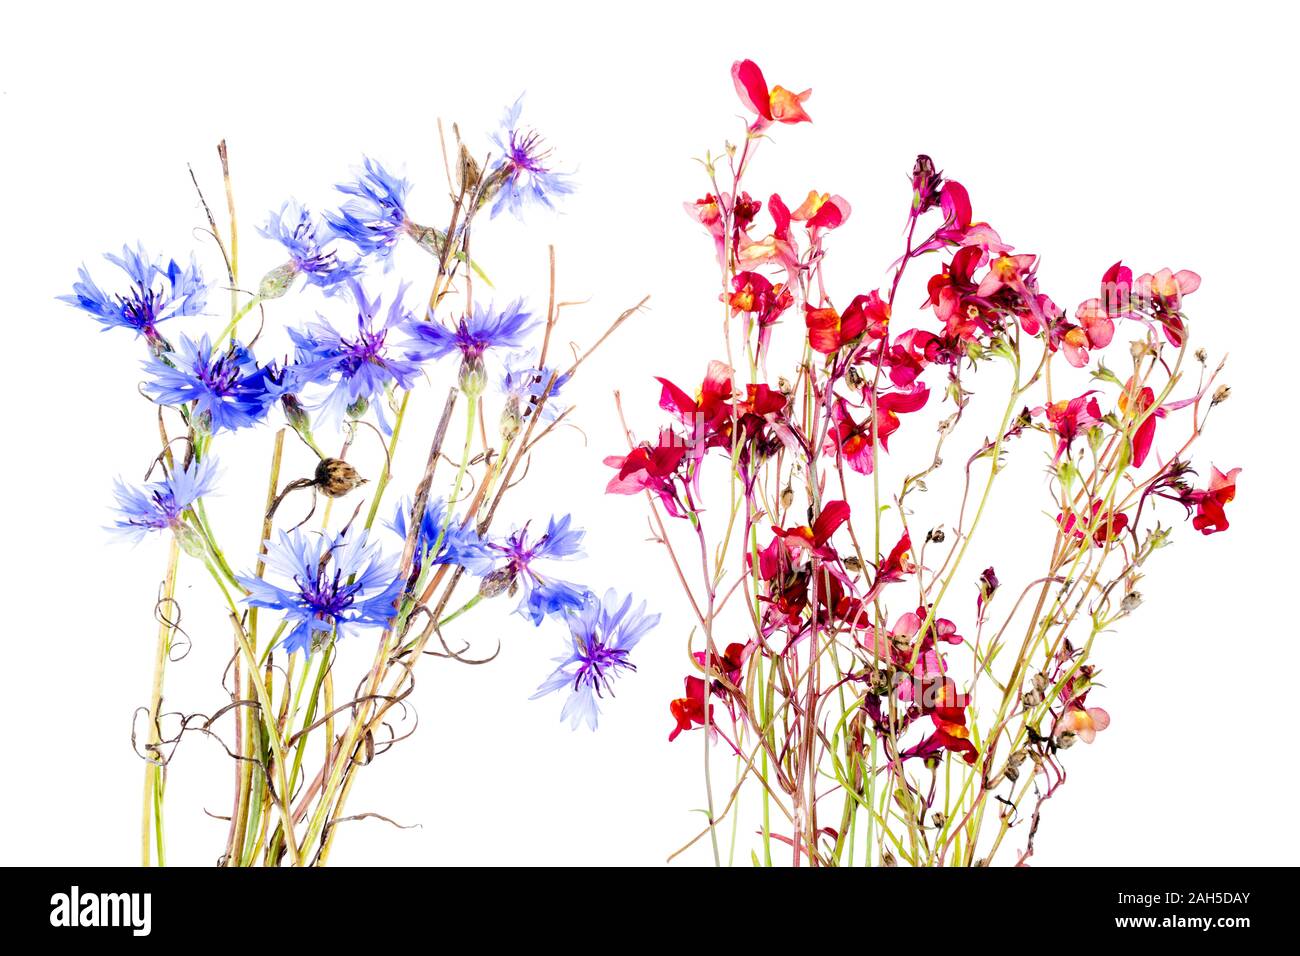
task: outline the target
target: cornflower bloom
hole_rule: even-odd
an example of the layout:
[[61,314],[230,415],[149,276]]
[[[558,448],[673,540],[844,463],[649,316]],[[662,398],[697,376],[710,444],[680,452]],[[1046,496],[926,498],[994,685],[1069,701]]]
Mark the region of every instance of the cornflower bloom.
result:
[[296,530],[292,534],[281,531],[276,541],[267,541],[266,569],[288,578],[291,583],[283,587],[253,575],[237,577],[249,593],[243,600],[250,606],[282,611],[288,629],[282,644],[287,652],[309,651],[332,634],[338,639],[358,630],[386,627],[395,613],[395,603],[403,587],[396,561],[380,558],[378,546],[367,542],[366,531],[344,531],[334,535]]
[[118,521],[108,530],[132,542],[138,542],[150,532],[169,529],[184,536],[184,513],[193,503],[213,490],[218,476],[216,461],[209,457],[191,461],[187,467],[171,471],[163,480],[139,486],[129,486],[119,479],[115,481]]
[[[383,321],[377,321],[382,303],[381,297],[368,298],[359,284],[352,282],[350,288],[357,307],[357,335],[346,339],[321,317],[300,330],[289,328],[289,334],[297,348],[296,364],[293,368],[294,386],[300,388],[310,385],[323,385],[328,389],[317,407],[325,421],[336,424],[346,415],[360,416],[391,383],[408,390],[415,382],[420,372],[419,362],[389,341],[390,332],[409,331],[413,323],[412,315],[402,306],[407,285],[400,286]],[[378,403],[374,404],[382,427],[389,430]]]
[[613,695],[613,679],[624,671],[636,671],[635,666],[628,661],[628,655],[644,635],[659,622],[660,614],[646,614],[644,601],[633,610],[631,595],[621,600],[613,589],[606,592],[603,601],[590,594],[581,608],[567,617],[571,635],[571,647],[565,655],[554,658],[559,666],[538,688],[532,700],[568,687],[569,693],[560,715],[561,720],[568,720],[574,730],[584,721],[591,730],[597,729],[599,710],[598,700]]
[[158,404],[179,406],[192,403],[192,413],[200,426],[213,433],[226,429],[232,430],[256,424],[265,417],[269,409],[286,390],[284,373],[273,364],[259,367],[252,352],[235,340],[221,353],[215,353],[209,337],[205,335],[197,342],[182,334],[177,348],[146,360],[143,367],[151,380],[144,384],[144,391]]
[[366,157],[362,169],[357,171],[354,180],[335,186],[339,191],[351,197],[337,213],[324,213],[325,221],[336,235],[353,243],[363,255],[376,254],[383,262],[386,271],[392,268],[391,253],[403,233],[410,231],[411,224],[407,216],[405,205],[410,188],[409,181],[392,175],[378,162]]
[[[580,558],[584,556],[580,546],[586,532],[571,528],[571,515],[559,519],[552,517],[544,534],[530,541],[528,523],[501,541],[485,541],[478,545],[449,550],[449,558],[472,573],[482,575],[481,596],[492,597],[507,590],[512,596],[518,588],[523,591],[517,612],[539,626],[546,615],[581,610],[590,592],[586,588],[542,574],[535,567],[537,562]],[[506,563],[496,566],[503,558]]]
[[158,323],[174,317],[200,314],[205,306],[208,288],[197,265],[192,258],[189,267],[182,268],[173,258],[164,268],[160,261],[151,261],[141,245],[135,251],[124,245],[121,257],[106,252],[105,258],[125,272],[130,280],[130,288],[124,293],[109,294],[95,284],[84,264],[79,270],[79,281],[73,285],[73,294],[57,297],[93,316],[107,329],[117,327],[132,329],[156,347],[161,347],[162,339],[157,330]]
[[272,213],[266,225],[258,230],[264,237],[279,242],[289,253],[289,260],[266,275],[260,283],[258,295],[264,299],[277,298],[285,294],[298,274],[305,275],[307,284],[315,285],[329,294],[337,293],[342,283],[357,278],[364,269],[360,260],[341,260],[335,250],[324,250],[323,245],[333,237],[315,221],[308,210],[294,200],[284,204],[278,212]]
[[521,220],[525,206],[532,204],[554,210],[552,198],[572,193],[574,188],[568,174],[555,172],[547,165],[551,152],[538,132],[521,126],[520,119],[523,99],[522,95],[505,111],[499,130],[492,138],[501,155],[491,169],[489,178],[497,190],[491,213],[492,218],[507,209]]
[[462,359],[460,382],[462,388],[475,397],[482,392],[486,379],[483,356],[491,348],[521,348],[527,335],[537,324],[530,312],[525,311],[523,299],[517,299],[499,312],[491,306],[484,308],[476,304],[469,316],[462,317],[453,329],[435,321],[411,324],[410,330],[416,338],[412,356],[422,359],[438,359],[458,352]]

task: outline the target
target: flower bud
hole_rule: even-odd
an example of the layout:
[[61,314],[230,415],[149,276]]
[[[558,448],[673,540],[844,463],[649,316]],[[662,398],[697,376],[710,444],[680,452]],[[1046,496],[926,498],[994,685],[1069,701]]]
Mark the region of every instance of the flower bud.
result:
[[503,442],[511,442],[519,434],[522,424],[522,418],[520,404],[518,398],[512,395],[507,401],[502,413],[500,421],[500,431]]
[[181,523],[174,528],[178,543],[183,551],[188,555],[195,558],[203,558],[206,553],[206,545],[202,537],[196,529],[189,524]]
[[349,418],[355,419],[359,419],[364,415],[368,408],[369,402],[365,396],[361,396],[355,401],[347,406],[346,412]]
[[514,592],[516,585],[516,572],[513,566],[508,565],[484,576],[480,584],[479,593],[483,598],[491,598],[506,592]]
[[459,387],[469,400],[476,400],[482,393],[487,383],[486,369],[481,356],[466,356],[462,362],[459,374]]
[[321,492],[332,499],[342,497],[361,485],[366,483],[367,479],[361,477],[352,465],[340,459],[326,458],[318,464],[315,474],[315,483]]
[[300,433],[310,433],[310,418],[305,408],[294,394],[286,393],[281,398],[281,402],[288,424],[296,431]]
[[294,262],[289,261],[268,272],[262,279],[258,287],[257,298],[264,300],[276,299],[285,295],[299,271]]

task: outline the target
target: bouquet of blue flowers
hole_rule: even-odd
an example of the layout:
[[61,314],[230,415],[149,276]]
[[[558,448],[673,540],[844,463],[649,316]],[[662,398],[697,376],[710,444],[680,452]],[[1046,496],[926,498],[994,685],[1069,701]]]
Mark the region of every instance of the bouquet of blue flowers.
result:
[[[449,215],[443,228],[418,224],[406,212],[411,184],[371,158],[338,188],[344,199],[320,217],[293,200],[271,214],[259,232],[277,252],[253,290],[241,285],[238,228],[226,147],[219,147],[229,220],[223,228],[200,189],[206,231],[220,253],[229,300],[218,331],[203,327],[216,289],[195,260],[156,259],[137,246],[105,257],[117,270],[111,283],[83,268],[67,301],[108,328],[132,332],[145,350],[141,392],[153,404],[160,445],[140,484],[118,481],[114,533],[132,542],[158,537],[169,543],[165,572],[154,612],[158,627],[149,702],[138,711],[134,739],[145,764],[140,857],[145,865],[166,863],[164,806],[169,760],[191,730],[219,738],[234,764],[231,810],[222,866],[325,864],[358,771],[398,739],[391,715],[406,708],[418,662],[426,655],[471,662],[443,630],[484,601],[505,596],[533,626],[555,619],[567,629],[557,667],[536,694],[568,691],[561,718],[594,728],[613,679],[632,668],[628,654],[659,617],[612,590],[601,596],[555,572],[556,564],[582,555],[583,533],[568,515],[548,515],[503,533],[494,524],[502,498],[523,479],[519,467],[569,413],[560,404],[564,387],[599,345],[646,302],[625,311],[591,347],[566,366],[550,364],[557,317],[554,249],[550,254],[551,289],[544,315],[517,299],[499,306],[474,299],[475,284],[491,284],[469,250],[477,221],[551,205],[574,188],[536,132],[522,125],[517,101],[481,156],[459,140],[447,152]],[[224,685],[230,700],[210,714],[163,711],[166,670],[188,640],[181,629],[176,582],[193,568],[219,592],[233,637]],[[245,551],[228,548],[204,501],[222,486],[222,461],[245,466],[241,432],[275,429],[265,499],[254,503],[261,544]],[[441,403],[420,480],[400,499],[391,485],[411,395],[424,384]],[[270,357],[258,343],[282,304],[311,288],[329,314],[284,326],[289,347]],[[365,640],[375,647],[372,661],[349,695],[335,695],[337,644]],[[430,255],[424,272],[393,283],[396,247],[409,241]],[[364,476],[349,455],[362,440],[382,445],[384,466],[377,475]],[[308,475],[287,475],[286,442],[301,441],[317,463]],[[456,419],[465,427],[463,445],[447,437]],[[485,427],[486,411],[500,407],[499,428]]]

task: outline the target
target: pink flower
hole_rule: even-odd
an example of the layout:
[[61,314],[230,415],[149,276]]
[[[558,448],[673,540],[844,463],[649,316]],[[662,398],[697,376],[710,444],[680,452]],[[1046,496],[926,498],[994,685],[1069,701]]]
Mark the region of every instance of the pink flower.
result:
[[1085,743],[1089,744],[1093,743],[1098,732],[1105,730],[1109,726],[1110,718],[1107,711],[1099,707],[1086,708],[1081,700],[1071,703],[1056,725],[1056,735],[1072,733]]
[[1170,343],[1176,347],[1181,347],[1186,327],[1181,312],[1182,297],[1196,291],[1202,281],[1198,274],[1189,270],[1175,272],[1165,267],[1155,274],[1144,274],[1135,280],[1133,290],[1140,303],[1150,310],[1154,318],[1160,322]]
[[752,131],[760,131],[775,122],[789,124],[812,121],[802,105],[811,95],[811,89],[798,93],[794,93],[778,85],[769,89],[760,68],[751,59],[733,62],[732,77],[741,102],[758,117],[751,126]]

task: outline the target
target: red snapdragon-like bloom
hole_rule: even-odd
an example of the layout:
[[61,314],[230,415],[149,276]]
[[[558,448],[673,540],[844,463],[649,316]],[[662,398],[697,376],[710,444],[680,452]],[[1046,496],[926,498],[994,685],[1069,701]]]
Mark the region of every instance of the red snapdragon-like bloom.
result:
[[929,240],[917,247],[914,252],[926,252],[951,246],[972,247],[981,251],[980,262],[984,257],[1011,251],[1012,247],[1003,243],[995,230],[985,222],[973,222],[971,202],[967,190],[958,182],[950,180],[943,183],[939,193],[939,204],[946,220]]
[[1095,389],[1067,401],[1059,402],[1033,410],[1035,415],[1045,413],[1050,427],[1060,440],[1053,462],[1059,461],[1060,457],[1067,452],[1076,438],[1101,421],[1101,415],[1097,399],[1089,397],[1095,393]]
[[[846,400],[839,396],[832,407],[833,426],[828,432],[824,451],[829,454],[839,453],[850,468],[862,474],[871,474],[874,469],[872,421],[870,417],[859,423],[853,418]],[[876,400],[878,424],[877,436],[882,447],[888,451],[888,440],[900,427],[899,413],[915,412],[923,408],[929,397],[929,388],[921,382],[908,387],[878,394]]]
[[[689,676],[684,679],[686,695],[670,702],[670,711],[677,724],[667,737],[671,743],[683,731],[688,731],[705,724],[705,682],[701,677]],[[708,710],[708,722],[712,724],[714,706],[710,703]]]
[[822,231],[837,228],[847,221],[851,213],[851,207],[848,201],[841,196],[823,193],[812,190],[808,194],[803,203],[791,213],[791,220],[803,222],[811,234],[816,235]]
[[[1118,539],[1128,527],[1129,519],[1125,513],[1107,512],[1099,517],[1103,502],[1097,499],[1091,504],[1087,519],[1083,524],[1089,527],[1096,525],[1092,535],[1093,543],[1100,548],[1108,542]],[[1081,541],[1085,538],[1085,526],[1077,527],[1076,513],[1058,515],[1058,523],[1064,532],[1073,535],[1076,540]]]
[[774,122],[788,124],[812,121],[802,105],[811,95],[811,89],[795,93],[778,85],[770,89],[759,67],[751,59],[733,62],[732,76],[738,96],[746,107],[758,116],[750,128],[755,131],[764,129]]
[[794,299],[784,282],[775,284],[760,274],[749,270],[733,275],[732,284],[733,291],[725,296],[733,315],[744,314],[747,320],[746,336],[752,324],[756,322],[759,328],[757,352],[760,362],[765,358],[770,341],[772,327],[793,304]]
[[792,284],[799,271],[799,256],[795,241],[790,232],[791,213],[779,195],[773,194],[768,200],[768,211],[773,221],[773,232],[762,240],[752,240],[746,232],[737,233],[737,258],[747,269],[768,262],[786,269],[789,277],[788,284]]
[[1147,387],[1143,387],[1134,391],[1135,385],[1134,377],[1130,377],[1119,397],[1118,403],[1120,410],[1135,419],[1142,418],[1142,422],[1132,436],[1132,465],[1139,467],[1144,463],[1148,456],[1154,441],[1157,419],[1165,416],[1165,409],[1158,407],[1152,410],[1155,399],[1154,389]]
[[868,294],[856,296],[841,315],[832,307],[813,308],[806,305],[806,321],[810,346],[821,354],[832,354],[866,336],[872,339],[882,339],[887,335],[891,309],[876,290]]
[[608,456],[603,463],[618,470],[617,474],[607,483],[606,492],[627,495],[648,491],[658,496],[668,512],[675,517],[684,516],[674,482],[687,450],[687,444],[669,429],[662,429],[656,444],[643,443],[624,456]]
[[1210,481],[1206,489],[1187,492],[1186,505],[1196,508],[1196,514],[1193,520],[1193,527],[1207,535],[1227,530],[1229,526],[1225,511],[1225,506],[1235,498],[1237,476],[1242,468],[1233,468],[1225,474],[1212,465]]

